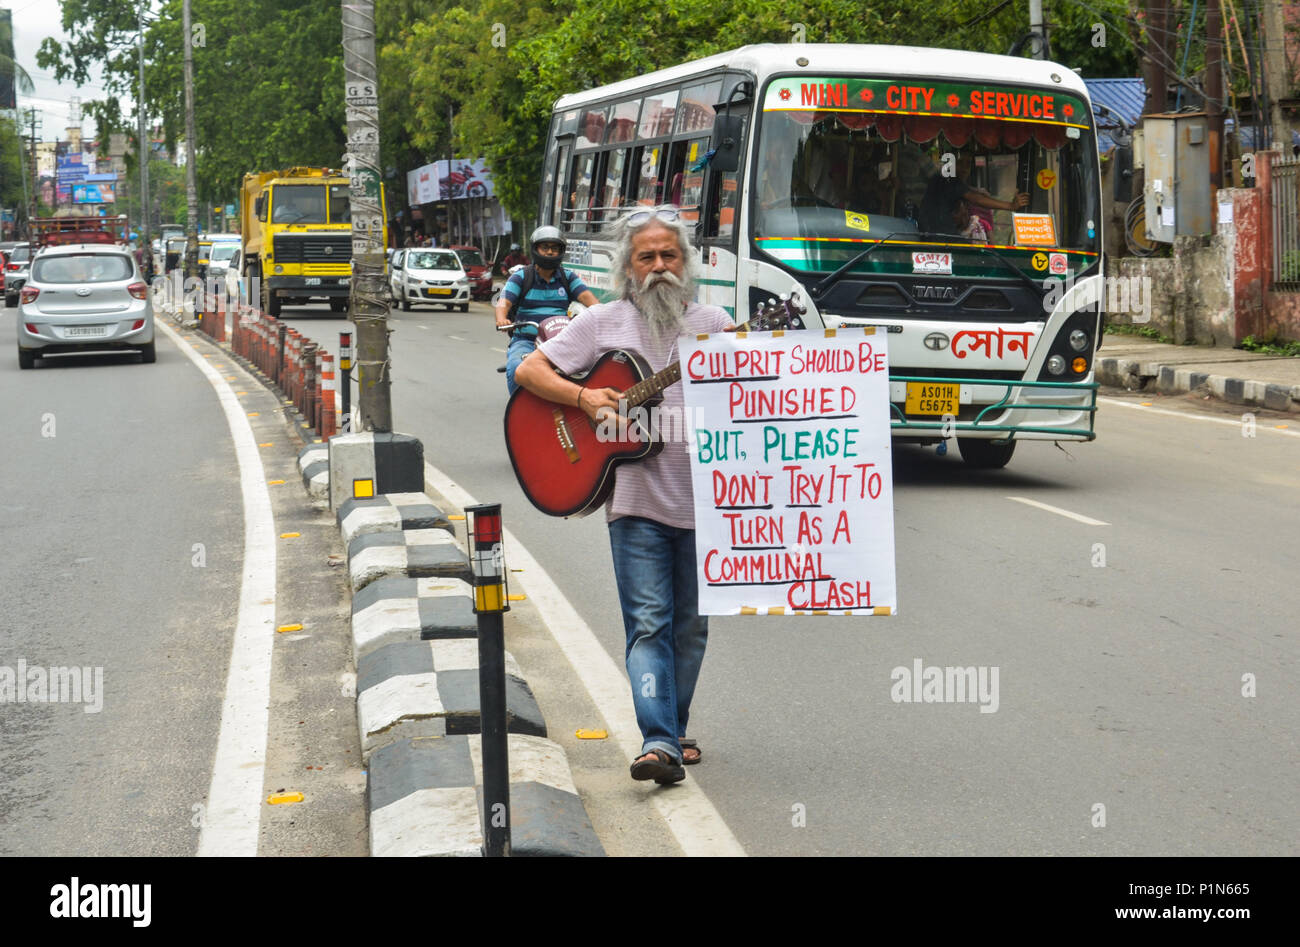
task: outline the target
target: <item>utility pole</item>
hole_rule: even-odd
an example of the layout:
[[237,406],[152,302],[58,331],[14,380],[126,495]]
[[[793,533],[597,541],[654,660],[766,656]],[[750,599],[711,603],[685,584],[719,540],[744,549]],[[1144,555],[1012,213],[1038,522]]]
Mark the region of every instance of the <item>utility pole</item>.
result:
[[1264,71],[1271,108],[1271,120],[1273,127],[1273,141],[1283,143],[1288,149],[1290,144],[1290,128],[1282,111],[1281,102],[1289,92],[1289,73],[1285,51],[1286,41],[1283,12],[1283,2],[1264,2],[1260,9]]
[[144,2],[138,8],[139,55],[138,124],[139,147],[138,152],[141,168],[141,202],[140,245],[142,249],[142,257],[147,260],[151,259],[149,186],[148,167],[151,151],[151,147],[147,135],[147,123],[145,111],[144,48]]
[[382,236],[385,222],[382,210],[378,110],[378,91],[373,0],[341,0],[345,81],[345,96],[348,136],[353,268],[350,299],[351,317],[357,329],[358,406],[353,431],[392,433],[391,372],[387,322],[389,309],[385,277],[386,269]]
[[29,142],[29,163],[31,179],[31,191],[29,197],[28,220],[29,234],[31,225],[31,220],[37,216],[37,206],[39,198],[39,174],[37,165],[36,150],[38,121],[35,107],[26,109],[26,119],[30,127]]
[[183,0],[184,81],[186,158],[187,236],[185,259],[185,272],[187,280],[198,278],[198,221],[195,144],[192,36],[190,0]]
[[1167,0],[1147,0],[1145,21],[1146,37],[1143,73],[1147,91],[1147,100],[1142,114],[1163,114],[1167,107],[1167,82],[1166,65],[1168,61],[1165,39],[1167,19]]
[[1207,0],[1207,11],[1205,65],[1206,74],[1205,85],[1208,128],[1211,181],[1213,188],[1218,189],[1224,187],[1223,162],[1223,96],[1222,63],[1223,42],[1220,0]]
[[1030,31],[1033,35],[1032,44],[1032,57],[1038,60],[1044,60],[1048,59],[1047,50],[1047,36],[1043,16],[1042,0],[1030,0],[1029,4],[1030,16]]

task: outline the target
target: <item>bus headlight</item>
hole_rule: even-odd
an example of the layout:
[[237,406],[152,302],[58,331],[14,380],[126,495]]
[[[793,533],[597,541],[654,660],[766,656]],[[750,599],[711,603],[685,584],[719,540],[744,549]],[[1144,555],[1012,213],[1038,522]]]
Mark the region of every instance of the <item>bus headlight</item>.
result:
[[1046,365],[1048,372],[1058,376],[1064,373],[1066,365],[1064,357],[1058,354],[1054,354],[1048,359]]
[[1087,347],[1089,340],[1087,333],[1080,329],[1074,329],[1069,336],[1069,344],[1072,349],[1077,352],[1083,352]]

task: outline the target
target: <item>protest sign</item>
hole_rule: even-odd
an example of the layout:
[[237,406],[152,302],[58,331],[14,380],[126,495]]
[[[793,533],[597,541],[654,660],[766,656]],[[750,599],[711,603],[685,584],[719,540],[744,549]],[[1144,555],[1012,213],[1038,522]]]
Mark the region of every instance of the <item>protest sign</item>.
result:
[[717,334],[681,340],[684,393],[690,430],[700,614],[892,614],[896,608],[888,373],[885,337],[870,327],[839,330]]

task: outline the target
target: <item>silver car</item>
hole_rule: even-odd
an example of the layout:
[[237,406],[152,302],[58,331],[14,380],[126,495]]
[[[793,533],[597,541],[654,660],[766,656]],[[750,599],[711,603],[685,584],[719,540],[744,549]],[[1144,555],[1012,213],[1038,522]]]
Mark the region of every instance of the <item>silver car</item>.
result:
[[11,249],[7,255],[8,259],[5,265],[5,308],[11,308],[17,305],[20,290],[27,277],[30,260],[30,246],[26,244],[19,244]]
[[20,293],[20,305],[16,322],[19,366],[24,369],[33,367],[37,358],[60,352],[128,349],[140,351],[142,362],[151,363],[156,360],[152,299],[134,256],[122,247],[102,244],[81,244],[46,248],[37,253],[32,262],[30,274]]

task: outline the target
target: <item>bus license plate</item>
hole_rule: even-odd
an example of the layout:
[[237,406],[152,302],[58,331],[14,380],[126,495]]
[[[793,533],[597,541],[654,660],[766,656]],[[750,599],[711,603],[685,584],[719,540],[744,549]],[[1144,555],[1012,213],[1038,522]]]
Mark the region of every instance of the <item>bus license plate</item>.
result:
[[960,396],[960,385],[949,383],[933,383],[907,382],[905,412],[910,415],[943,415],[950,414],[954,416],[958,415]]
[[444,296],[451,295],[452,291],[450,288],[431,288],[426,289],[426,293],[431,296]]

